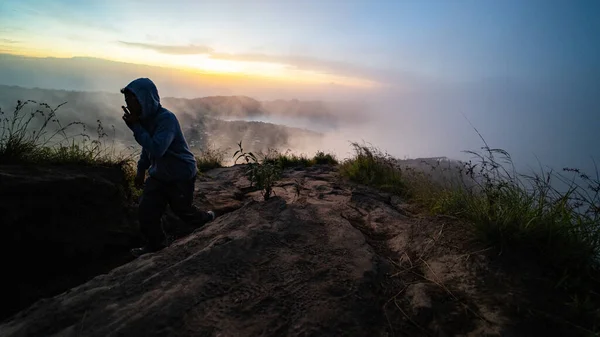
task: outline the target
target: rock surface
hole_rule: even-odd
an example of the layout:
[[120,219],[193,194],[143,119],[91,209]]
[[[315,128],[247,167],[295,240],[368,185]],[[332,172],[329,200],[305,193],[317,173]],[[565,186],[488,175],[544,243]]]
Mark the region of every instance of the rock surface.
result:
[[0,289],[2,304],[0,308],[0,318],[29,305],[40,297],[54,295],[79,284],[98,274],[98,270],[105,272],[125,262],[118,254],[139,240],[135,223],[123,189],[124,175],[118,167],[71,167],[65,166],[45,167],[13,165],[1,165],[0,170],[0,219],[3,242],[0,246],[0,261],[7,272],[3,274],[4,287]]
[[440,218],[424,218],[414,215],[396,197],[341,182],[332,168],[316,167],[304,170],[287,170],[275,189],[276,196],[262,202],[260,192],[247,190],[248,183],[237,166],[210,171],[197,182],[197,205],[203,208],[216,209],[221,215],[218,219],[184,237],[178,239],[161,252],[145,255],[52,298],[43,299],[5,321],[0,327],[0,336],[395,336],[457,336],[499,335],[506,321],[497,303],[507,294],[483,294],[479,274],[486,273],[483,253],[466,251],[464,243],[467,234],[456,221]]

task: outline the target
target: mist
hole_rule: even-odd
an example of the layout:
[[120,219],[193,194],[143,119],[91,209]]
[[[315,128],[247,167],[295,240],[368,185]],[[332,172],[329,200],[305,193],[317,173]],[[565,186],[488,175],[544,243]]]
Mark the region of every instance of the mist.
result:
[[[434,81],[410,76],[401,86],[392,84],[385,87],[356,94],[355,89],[338,87],[333,91],[294,87],[279,89],[262,85],[258,79],[250,90],[241,83],[212,85],[205,85],[201,76],[192,84],[188,78],[160,68],[145,66],[129,67],[125,64],[102,60],[19,58],[14,56],[1,57],[0,78],[5,86],[0,87],[0,106],[7,112],[17,101],[30,99],[55,105],[66,102],[59,114],[63,121],[80,120],[93,131],[99,119],[123,144],[135,145],[131,134],[122,121],[120,107],[124,102],[118,90],[138,76],[150,76],[158,86],[163,105],[178,115],[188,133],[195,127],[209,128],[212,136],[202,135],[197,149],[207,146],[233,150],[239,140],[245,140],[252,150],[261,151],[272,148],[311,155],[320,150],[334,153],[342,159],[351,156],[351,142],[367,142],[398,158],[445,157],[464,160],[471,158],[462,151],[480,149],[484,144],[475,130],[479,131],[490,147],[508,150],[520,170],[539,169],[540,165],[560,170],[564,167],[577,167],[592,172],[598,155],[600,120],[597,115],[600,104],[600,76],[591,73],[574,76],[548,77],[541,81],[505,78],[492,78],[476,81]],[[249,122],[252,126],[240,131],[241,122]],[[100,69],[88,63],[102,63]]]

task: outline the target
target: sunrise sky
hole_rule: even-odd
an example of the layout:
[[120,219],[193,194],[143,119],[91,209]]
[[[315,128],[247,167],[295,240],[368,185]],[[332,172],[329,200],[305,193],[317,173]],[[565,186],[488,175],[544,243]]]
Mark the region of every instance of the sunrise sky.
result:
[[238,73],[320,83],[334,82],[338,84],[368,87],[401,83],[403,76],[418,76],[438,80],[465,81],[491,77],[511,77],[533,79],[563,72],[585,72],[600,56],[597,33],[600,23],[593,8],[600,6],[600,2],[539,0],[392,1],[348,0],[301,1],[271,0],[248,1],[236,0],[202,1],[111,0],[91,1],[67,0],[3,0],[0,4],[0,52],[33,56],[51,56],[60,57],[87,56],[134,63],[191,69],[214,73]]

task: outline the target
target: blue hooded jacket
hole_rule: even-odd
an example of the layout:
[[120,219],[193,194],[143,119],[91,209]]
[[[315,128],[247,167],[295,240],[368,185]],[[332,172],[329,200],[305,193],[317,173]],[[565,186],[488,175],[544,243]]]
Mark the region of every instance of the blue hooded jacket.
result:
[[150,176],[164,182],[182,181],[192,179],[197,173],[196,160],[185,139],[177,118],[172,112],[161,106],[157,87],[149,78],[138,78],[127,85],[124,89],[129,90],[135,95],[141,106],[142,110],[139,123],[131,125],[135,140],[143,147],[137,166],[138,172],[143,172],[148,168]]

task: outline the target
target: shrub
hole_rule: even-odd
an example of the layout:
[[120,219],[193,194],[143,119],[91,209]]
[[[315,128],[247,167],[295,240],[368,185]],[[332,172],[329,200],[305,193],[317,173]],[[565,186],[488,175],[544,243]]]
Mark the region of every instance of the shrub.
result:
[[313,163],[319,165],[330,165],[334,166],[338,164],[338,162],[335,155],[328,153],[327,154],[321,151],[320,151],[315,154],[315,155],[312,160]]

